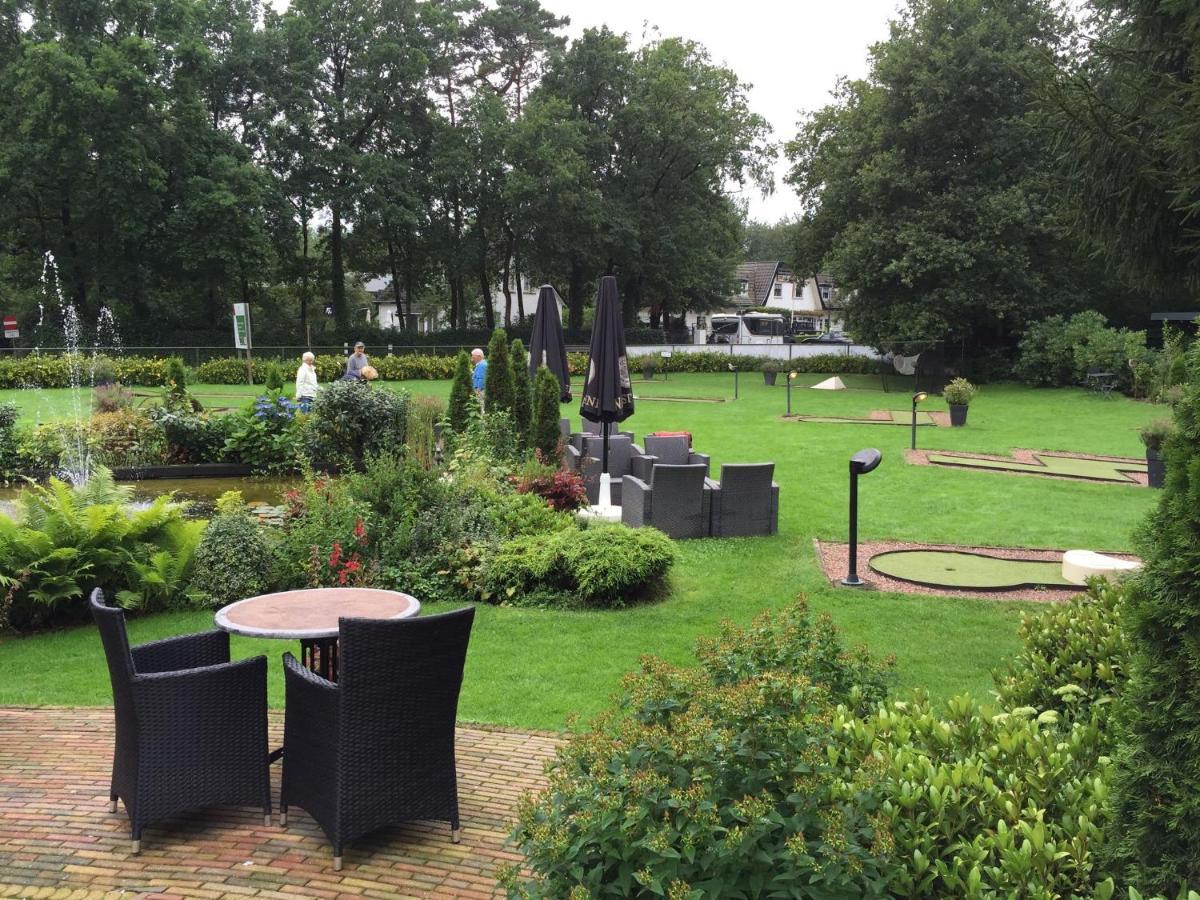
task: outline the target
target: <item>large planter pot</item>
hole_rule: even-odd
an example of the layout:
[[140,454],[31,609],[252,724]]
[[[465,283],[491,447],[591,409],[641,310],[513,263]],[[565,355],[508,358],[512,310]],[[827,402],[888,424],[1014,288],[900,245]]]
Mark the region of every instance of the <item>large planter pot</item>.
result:
[[776,382],[777,373],[772,371],[763,371],[764,384],[767,386],[774,386]]
[[963,426],[966,424],[969,406],[964,404],[952,404],[949,407],[951,425],[955,427]]
[[655,366],[651,364],[647,364],[642,367],[642,372],[644,380],[652,380],[655,372]]
[[1160,488],[1164,485],[1166,464],[1165,460],[1159,452],[1155,449],[1147,448],[1146,453],[1148,481],[1148,486],[1154,488]]

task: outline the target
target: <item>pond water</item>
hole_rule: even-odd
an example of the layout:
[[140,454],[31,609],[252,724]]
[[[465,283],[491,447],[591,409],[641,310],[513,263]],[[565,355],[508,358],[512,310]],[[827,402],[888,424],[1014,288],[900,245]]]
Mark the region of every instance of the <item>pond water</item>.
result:
[[[135,499],[147,502],[164,493],[174,492],[177,499],[191,502],[190,515],[197,517],[207,517],[212,511],[218,498],[226,491],[239,490],[250,507],[272,507],[281,503],[285,492],[299,485],[295,479],[260,477],[206,477],[208,478],[152,479],[121,483],[133,486]],[[0,486],[0,514],[11,515],[16,501],[26,486]]]

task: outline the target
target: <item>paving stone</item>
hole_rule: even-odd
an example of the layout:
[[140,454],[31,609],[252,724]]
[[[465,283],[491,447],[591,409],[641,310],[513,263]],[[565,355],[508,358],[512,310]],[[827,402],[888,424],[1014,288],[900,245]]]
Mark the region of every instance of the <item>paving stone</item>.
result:
[[[96,900],[139,898],[304,897],[361,899],[365,897],[488,897],[500,894],[494,878],[499,864],[522,859],[506,839],[520,796],[545,784],[544,768],[561,742],[557,735],[476,725],[458,727],[457,745],[462,844],[452,844],[446,822],[412,823],[364,838],[346,849],[343,872],[332,871],[332,851],[318,825],[299,808],[290,809],[287,829],[278,826],[277,809],[271,826],[262,826],[261,810],[229,808],[199,811],[146,828],[139,856],[131,855],[126,812],[108,813],[108,795],[113,735],[113,714],[110,708],[0,708],[0,863],[0,897]],[[272,747],[282,741],[282,711],[269,714]],[[280,765],[272,765],[273,800],[278,798]]]

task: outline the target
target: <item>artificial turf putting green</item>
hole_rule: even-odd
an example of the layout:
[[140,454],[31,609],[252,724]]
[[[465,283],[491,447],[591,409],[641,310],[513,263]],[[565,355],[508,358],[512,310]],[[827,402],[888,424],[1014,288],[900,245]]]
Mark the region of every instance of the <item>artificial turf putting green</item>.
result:
[[964,551],[926,550],[916,549],[890,551],[873,555],[869,564],[871,569],[885,576],[928,586],[982,590],[998,590],[1048,586],[1074,586],[1061,576],[1061,562],[1002,558]]
[[1015,472],[1116,483],[1135,484],[1140,483],[1126,473],[1146,473],[1146,462],[1135,460],[1111,460],[1089,459],[1047,454],[1041,451],[1031,451],[1032,455],[1037,462],[1026,463],[1015,460],[999,460],[949,454],[928,453],[927,458],[930,464]]
[[[801,415],[796,417],[799,421],[819,423],[884,425],[912,425],[913,415],[911,411],[897,411],[893,410],[885,412],[888,418],[811,416]],[[916,425],[921,426],[936,426],[936,422],[928,412],[918,411],[916,415]]]

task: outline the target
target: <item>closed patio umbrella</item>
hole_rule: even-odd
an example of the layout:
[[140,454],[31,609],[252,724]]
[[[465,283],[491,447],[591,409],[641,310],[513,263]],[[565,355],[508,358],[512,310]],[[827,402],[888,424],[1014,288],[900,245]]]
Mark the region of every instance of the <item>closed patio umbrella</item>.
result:
[[535,378],[538,366],[544,365],[553,373],[560,383],[560,402],[570,402],[572,398],[569,369],[559,308],[559,296],[551,285],[547,284],[540,287],[537,307],[531,336],[529,365],[531,378]]
[[603,424],[603,449],[602,472],[608,473],[608,441],[611,423],[624,421],[634,413],[634,400],[631,387],[616,279],[612,276],[603,276],[600,284],[591,337],[588,368],[579,412],[585,419]]

